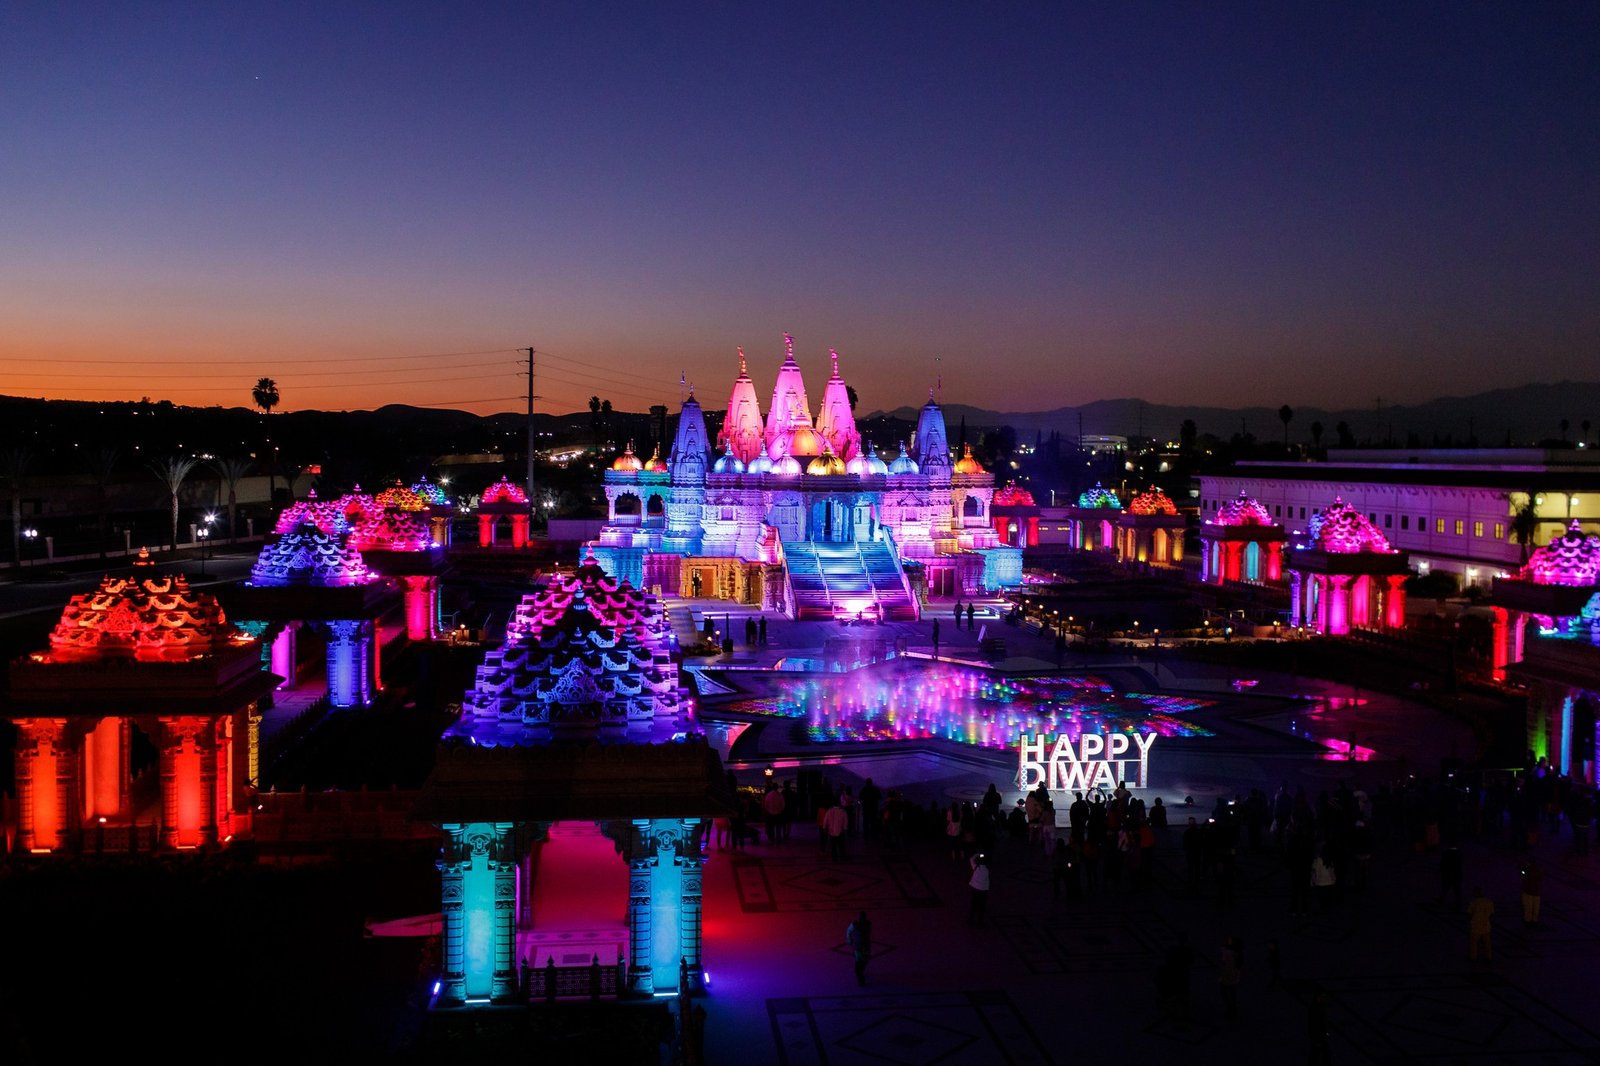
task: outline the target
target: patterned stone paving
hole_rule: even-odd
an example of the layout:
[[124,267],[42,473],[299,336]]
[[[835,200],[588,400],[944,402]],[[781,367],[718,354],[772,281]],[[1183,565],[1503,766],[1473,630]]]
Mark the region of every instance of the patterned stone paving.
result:
[[1348,979],[1324,980],[1319,984],[1330,996],[1330,1026],[1341,1041],[1352,1045],[1372,1062],[1383,1064],[1418,1063],[1479,1063],[1572,1066],[1600,1062],[1600,1036],[1533,996],[1491,974],[1436,974],[1399,976],[1388,974]]
[[1143,985],[1159,964],[1166,946],[1176,940],[1176,934],[1162,917],[1151,912],[1131,911],[1113,915],[1086,912],[1058,914],[1046,917],[996,916],[991,922],[1029,971],[1035,974],[1082,973],[1137,973]]
[[868,994],[845,997],[788,998],[767,1001],[778,1060],[784,1066],[930,1066],[935,1063],[972,1064],[1046,1064],[1053,1061],[1005,993],[996,991],[973,992]]
[[741,906],[746,913],[871,910],[939,907],[940,900],[914,863],[902,858],[863,858],[843,862],[779,856],[735,858],[733,872]]

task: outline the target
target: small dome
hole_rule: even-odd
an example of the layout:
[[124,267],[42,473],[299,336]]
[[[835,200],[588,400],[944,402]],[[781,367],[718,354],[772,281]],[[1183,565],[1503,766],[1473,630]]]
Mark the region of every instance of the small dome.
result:
[[1137,495],[1130,501],[1128,509],[1130,513],[1137,515],[1177,515],[1176,505],[1166,494],[1157,488],[1153,487]]
[[1010,506],[1034,506],[1036,502],[1029,491],[1014,484],[1010,484],[1002,487],[995,492],[991,505],[995,507]]
[[629,441],[623,454],[612,463],[610,469],[617,472],[634,473],[640,472],[643,468],[643,464],[634,453],[633,442]]
[[350,533],[350,545],[361,551],[372,550],[402,552],[427,551],[433,544],[429,524],[425,516],[409,511],[387,510],[370,515]]
[[980,462],[973,457],[970,445],[965,445],[963,457],[956,462],[952,472],[958,475],[980,475],[987,472]]
[[1121,509],[1121,502],[1116,493],[1105,488],[1098,482],[1093,488],[1082,493],[1078,498],[1077,507],[1084,508]]
[[506,477],[502,476],[499,480],[485,489],[481,495],[481,502],[488,504],[508,503],[513,504],[526,504],[528,500],[525,492],[521,487],[511,483]]
[[1336,496],[1333,504],[1315,515],[1309,524],[1314,546],[1322,551],[1339,554],[1366,552],[1389,553],[1393,551],[1383,534],[1362,514]]
[[716,474],[742,474],[746,472],[745,464],[733,453],[732,441],[729,441],[725,446],[724,454],[715,461],[712,472]]
[[823,442],[819,434],[810,426],[802,424],[795,427],[790,441],[789,454],[799,459],[817,457],[822,453]]
[[916,474],[920,472],[917,462],[909,456],[904,440],[900,445],[899,455],[888,467],[888,474],[893,475],[901,475]]
[[1533,551],[1521,572],[1521,577],[1536,584],[1584,587],[1600,584],[1600,536],[1584,533],[1578,520],[1573,520],[1563,534]]
[[803,473],[797,458],[791,455],[786,455],[772,461],[771,473],[776,476],[799,476]]
[[773,463],[768,452],[766,444],[763,439],[758,453],[746,467],[746,473],[757,474],[771,473],[773,469]]
[[364,584],[371,580],[365,563],[358,549],[342,537],[328,533],[308,522],[262,548],[251,572],[251,582],[258,586],[308,585],[326,587],[337,587]]
[[822,454],[810,462],[806,469],[807,474],[820,476],[841,475],[847,473],[846,463],[833,453],[830,447],[825,444]]
[[432,482],[424,478],[411,486],[411,490],[429,506],[448,506],[450,502],[449,496],[443,486]]
[[[397,480],[394,485],[378,493],[373,499],[379,509],[392,509],[404,511],[420,511],[426,507],[426,501],[416,492],[406,487]],[[369,510],[363,515],[363,519],[371,514]]]
[[659,444],[654,449],[654,450],[651,458],[644,463],[643,470],[646,472],[666,472],[667,468],[666,464],[661,458]]
[[1269,526],[1274,524],[1265,506],[1241,490],[1237,498],[1229,501],[1220,507],[1213,521],[1217,526]]

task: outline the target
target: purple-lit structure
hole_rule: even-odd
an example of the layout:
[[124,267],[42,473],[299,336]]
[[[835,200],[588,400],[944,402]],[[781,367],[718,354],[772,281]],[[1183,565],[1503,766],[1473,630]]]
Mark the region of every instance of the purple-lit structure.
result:
[[1080,494],[1075,506],[1064,508],[1069,527],[1069,543],[1078,550],[1114,552],[1117,546],[1116,528],[1118,519],[1122,511],[1122,501],[1116,492],[1097,482],[1092,488]]
[[532,898],[537,888],[537,847],[556,820],[598,821],[629,867],[625,955],[600,965],[600,994],[657,994],[678,991],[682,972],[693,987],[702,984],[701,866],[705,819],[732,809],[720,761],[696,727],[687,693],[680,685],[669,634],[655,632],[656,608],[627,585],[611,583],[593,566],[522,602],[505,646],[487,654],[457,722],[445,732],[438,760],[419,801],[417,816],[440,827],[444,837],[441,870],[445,951],[437,1008],[513,1002],[542,985],[589,987],[591,954],[583,954],[580,965],[555,962],[534,972]]
[[1321,635],[1341,635],[1355,628],[1403,628],[1405,624],[1404,579],[1410,574],[1405,554],[1396,552],[1370,520],[1337,497],[1331,505],[1313,515],[1307,539],[1291,548],[1288,562],[1291,596],[1290,625],[1306,627]]
[[1279,582],[1283,577],[1283,551],[1288,539],[1284,530],[1271,516],[1264,505],[1241,490],[1239,496],[1222,504],[1213,517],[1204,520],[1200,526],[1201,556],[1200,580],[1204,583],[1222,584],[1228,581]]
[[342,708],[369,705],[374,689],[380,686],[379,651],[374,639],[376,620],[393,606],[393,589],[370,570],[361,552],[344,536],[325,531],[308,520],[262,548],[248,581],[221,591],[234,616],[250,620],[270,644],[270,671],[291,684],[297,675],[297,642],[302,626],[309,625],[326,639],[328,699],[333,706]]

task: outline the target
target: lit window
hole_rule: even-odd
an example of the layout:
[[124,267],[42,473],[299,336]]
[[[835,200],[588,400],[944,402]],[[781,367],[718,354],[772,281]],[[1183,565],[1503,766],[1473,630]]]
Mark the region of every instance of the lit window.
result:
[[1458,519],[1454,521],[1454,535],[1459,536],[1464,535],[1464,531],[1465,524],[1464,520]]
[[1484,523],[1481,521],[1474,521],[1474,536],[1480,538],[1484,536]]
[[1400,528],[1404,531],[1409,530],[1410,524],[1409,516],[1403,515],[1401,517],[1401,524]]
[[1437,518],[1435,525],[1435,532],[1439,534],[1445,533],[1446,527],[1446,520],[1443,518]]
[[1496,523],[1494,527],[1494,535],[1495,539],[1500,540],[1504,539],[1505,533],[1503,523]]
[[1384,520],[1384,528],[1392,528],[1393,520],[1393,514],[1386,514]]

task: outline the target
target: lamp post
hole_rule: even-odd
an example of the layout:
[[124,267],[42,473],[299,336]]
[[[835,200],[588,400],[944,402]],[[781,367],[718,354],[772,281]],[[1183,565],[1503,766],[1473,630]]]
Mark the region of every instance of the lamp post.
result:
[[33,542],[37,540],[39,533],[38,529],[34,527],[26,527],[21,530],[23,538],[29,542],[30,546],[29,551],[31,555],[32,550],[31,546]]
[[210,535],[217,516],[215,512],[205,514],[202,524],[196,529],[196,537],[200,545],[200,565],[198,576],[203,579],[207,577],[206,564],[209,554]]

